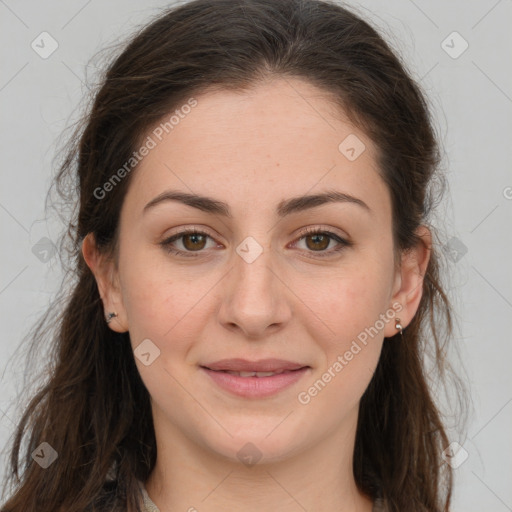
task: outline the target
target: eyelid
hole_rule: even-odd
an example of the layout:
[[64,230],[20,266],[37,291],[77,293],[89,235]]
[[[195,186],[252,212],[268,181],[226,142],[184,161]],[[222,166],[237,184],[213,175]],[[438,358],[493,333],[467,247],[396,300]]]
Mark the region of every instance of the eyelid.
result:
[[161,243],[164,243],[169,240],[173,238],[179,239],[179,237],[189,234],[199,234],[206,235],[215,240],[217,236],[216,234],[214,235],[208,228],[198,225],[191,225],[193,226],[188,226],[181,229],[177,228],[178,230],[174,232],[169,235],[167,235]]
[[343,240],[344,242],[349,243],[349,238],[348,234],[342,234],[334,230],[337,229],[326,225],[311,225],[300,229],[295,236],[299,238],[303,237],[310,234],[323,233],[333,235]]

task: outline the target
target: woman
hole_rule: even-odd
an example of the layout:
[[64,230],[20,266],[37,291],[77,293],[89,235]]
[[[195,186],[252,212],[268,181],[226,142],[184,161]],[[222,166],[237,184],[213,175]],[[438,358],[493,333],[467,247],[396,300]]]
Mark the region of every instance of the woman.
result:
[[[332,2],[290,0],[196,0],[164,13],[141,31],[111,65],[57,178],[62,190],[70,177],[78,184],[79,208],[70,225],[77,276],[57,329],[54,367],[45,387],[32,400],[18,428],[12,452],[13,490],[3,512],[146,510],[174,511],[273,510],[436,512],[449,510],[453,476],[442,455],[450,443],[430,390],[422,357],[429,346],[435,351],[437,367],[442,377],[446,337],[450,332],[450,307],[440,282],[434,231],[427,225],[439,155],[426,100],[395,54],[368,23]],[[24,436],[28,441],[22,465],[17,464]]]

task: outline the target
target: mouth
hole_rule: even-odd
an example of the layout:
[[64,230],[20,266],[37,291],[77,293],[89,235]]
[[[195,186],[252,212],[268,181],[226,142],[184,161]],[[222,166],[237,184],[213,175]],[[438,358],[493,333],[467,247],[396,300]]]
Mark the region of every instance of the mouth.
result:
[[311,371],[311,366],[282,360],[270,359],[253,362],[240,359],[230,359],[199,366],[218,387],[231,394],[246,398],[263,398],[275,395],[295,384]]
[[247,360],[242,358],[232,358],[228,359],[224,359],[204,364],[202,366],[214,371],[231,371],[239,373],[243,372],[262,373],[267,372],[280,373],[286,371],[291,371],[303,368],[308,365],[297,362],[281,359],[271,358],[263,359],[256,361]]
[[[283,373],[289,373],[298,370],[280,370],[273,372],[269,371],[269,372],[245,371],[240,371],[216,370],[211,370],[226,373],[230,375],[233,375],[244,378],[253,377],[263,378],[264,377],[270,377],[275,375],[279,375]],[[210,368],[205,367],[209,370]]]

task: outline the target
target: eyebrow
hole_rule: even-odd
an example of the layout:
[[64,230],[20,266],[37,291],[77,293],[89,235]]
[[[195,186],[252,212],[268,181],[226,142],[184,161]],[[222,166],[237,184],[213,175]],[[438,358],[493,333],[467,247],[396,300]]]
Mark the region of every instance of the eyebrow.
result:
[[[351,195],[334,190],[330,190],[322,193],[310,195],[304,195],[280,201],[277,206],[276,211],[277,215],[282,218],[291,214],[300,212],[329,203],[347,203],[357,205],[371,213],[369,206],[362,200]],[[231,209],[227,203],[205,196],[178,191],[169,190],[160,194],[145,205],[143,212],[144,213],[155,206],[168,201],[176,201],[208,213],[219,215],[232,219]]]

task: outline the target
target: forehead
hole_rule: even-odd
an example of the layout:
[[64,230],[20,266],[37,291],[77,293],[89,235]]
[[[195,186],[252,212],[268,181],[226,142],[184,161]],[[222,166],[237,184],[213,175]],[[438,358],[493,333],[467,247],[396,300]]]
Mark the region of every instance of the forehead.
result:
[[365,195],[364,201],[385,210],[389,199],[386,187],[379,174],[375,157],[376,149],[366,134],[351,124],[324,92],[310,84],[299,80],[287,78],[274,80],[243,91],[218,90],[194,97],[195,106],[184,109],[169,122],[173,112],[145,134],[153,140],[154,146],[138,165],[126,201],[138,203],[147,202],[168,188],[211,196],[234,205],[268,207],[268,203],[277,203],[286,197],[318,192],[324,189],[337,189],[353,195]]

